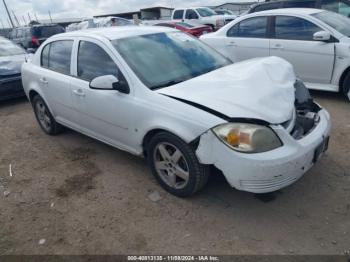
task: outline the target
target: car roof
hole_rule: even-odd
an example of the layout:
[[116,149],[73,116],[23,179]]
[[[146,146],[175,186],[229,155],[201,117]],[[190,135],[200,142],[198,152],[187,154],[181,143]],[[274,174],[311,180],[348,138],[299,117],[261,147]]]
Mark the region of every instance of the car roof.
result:
[[309,15],[325,11],[325,10],[310,8],[282,8],[280,9],[276,9],[261,11],[254,13],[251,14],[282,14],[301,15]]
[[52,36],[55,37],[68,36],[77,37],[82,36],[89,37],[93,36],[98,37],[103,37],[112,40],[131,37],[135,36],[151,34],[159,33],[174,32],[178,32],[177,30],[170,28],[161,27],[153,26],[136,26],[132,25],[130,26],[111,27],[99,28],[94,28],[76,31],[69,32]]

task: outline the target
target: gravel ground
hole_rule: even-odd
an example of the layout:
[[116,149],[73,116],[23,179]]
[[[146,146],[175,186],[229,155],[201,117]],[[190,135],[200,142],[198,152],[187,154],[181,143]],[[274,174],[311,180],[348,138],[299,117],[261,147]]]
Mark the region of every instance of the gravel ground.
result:
[[260,196],[231,189],[221,175],[213,175],[205,189],[190,199],[177,198],[163,191],[151,175],[144,160],[118,150],[72,131],[67,131],[58,137],[49,137],[39,129],[30,106],[25,99],[0,103],[0,254],[184,254],[342,254],[350,252],[350,152],[350,103],[337,94],[314,92],[315,99],[330,111],[333,121],[333,128],[329,151],[323,159],[297,183],[276,193]]

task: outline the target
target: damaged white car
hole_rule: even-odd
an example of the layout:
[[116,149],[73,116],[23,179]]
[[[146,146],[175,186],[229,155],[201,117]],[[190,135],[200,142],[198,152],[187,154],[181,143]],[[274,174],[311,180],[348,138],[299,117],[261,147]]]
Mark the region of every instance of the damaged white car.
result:
[[231,186],[240,190],[258,193],[275,191],[293,183],[312,167],[327,148],[331,126],[329,113],[313,101],[303,83],[297,80],[290,64],[282,59],[274,57],[257,59],[234,64],[195,38],[175,30],[158,27],[124,27],[78,31],[54,36],[41,45],[35,56],[22,66],[22,77],[25,91],[32,104],[37,119],[41,127],[47,134],[55,135],[62,131],[65,126],[136,155],[145,156],[155,177],[168,192],[183,197],[192,195],[206,184],[211,166],[221,170]]

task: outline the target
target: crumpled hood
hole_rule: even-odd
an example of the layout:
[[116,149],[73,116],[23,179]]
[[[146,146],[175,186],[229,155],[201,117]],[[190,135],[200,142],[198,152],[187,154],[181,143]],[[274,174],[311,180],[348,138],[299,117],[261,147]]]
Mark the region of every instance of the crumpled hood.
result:
[[0,57],[0,76],[12,75],[21,73],[21,67],[23,63],[25,60],[26,54],[22,54],[20,55],[11,56],[5,57]]
[[253,59],[227,66],[203,75],[169,87],[157,90],[159,93],[189,101],[206,107],[232,118],[247,118],[264,120],[272,124],[280,124],[290,119],[293,115],[295,95],[294,84],[296,80],[292,65],[280,58],[276,57],[269,57],[267,58],[259,58]]

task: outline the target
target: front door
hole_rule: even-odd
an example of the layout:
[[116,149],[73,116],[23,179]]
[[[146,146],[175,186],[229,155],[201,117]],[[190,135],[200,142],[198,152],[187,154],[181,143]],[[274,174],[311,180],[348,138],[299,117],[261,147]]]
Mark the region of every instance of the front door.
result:
[[121,81],[126,81],[122,73],[116,63],[111,52],[101,44],[92,40],[80,40],[77,46],[76,55],[77,53],[77,63],[76,78],[71,81],[73,102],[77,112],[78,112],[76,121],[80,126],[83,132],[86,133],[113,145],[128,150],[127,145],[130,145],[131,137],[130,132],[132,117],[130,109],[133,98],[132,94],[122,94],[115,90],[99,90],[90,88],[90,81],[99,76],[110,75],[114,75]]
[[314,32],[325,31],[313,23],[302,18],[291,16],[277,16],[275,19],[275,25],[274,29],[275,33],[275,37],[271,39],[270,48],[270,56],[277,56],[285,59],[293,65],[297,76],[306,82],[328,84],[331,82],[332,75],[335,56],[335,44],[319,41],[314,41],[313,38]]

